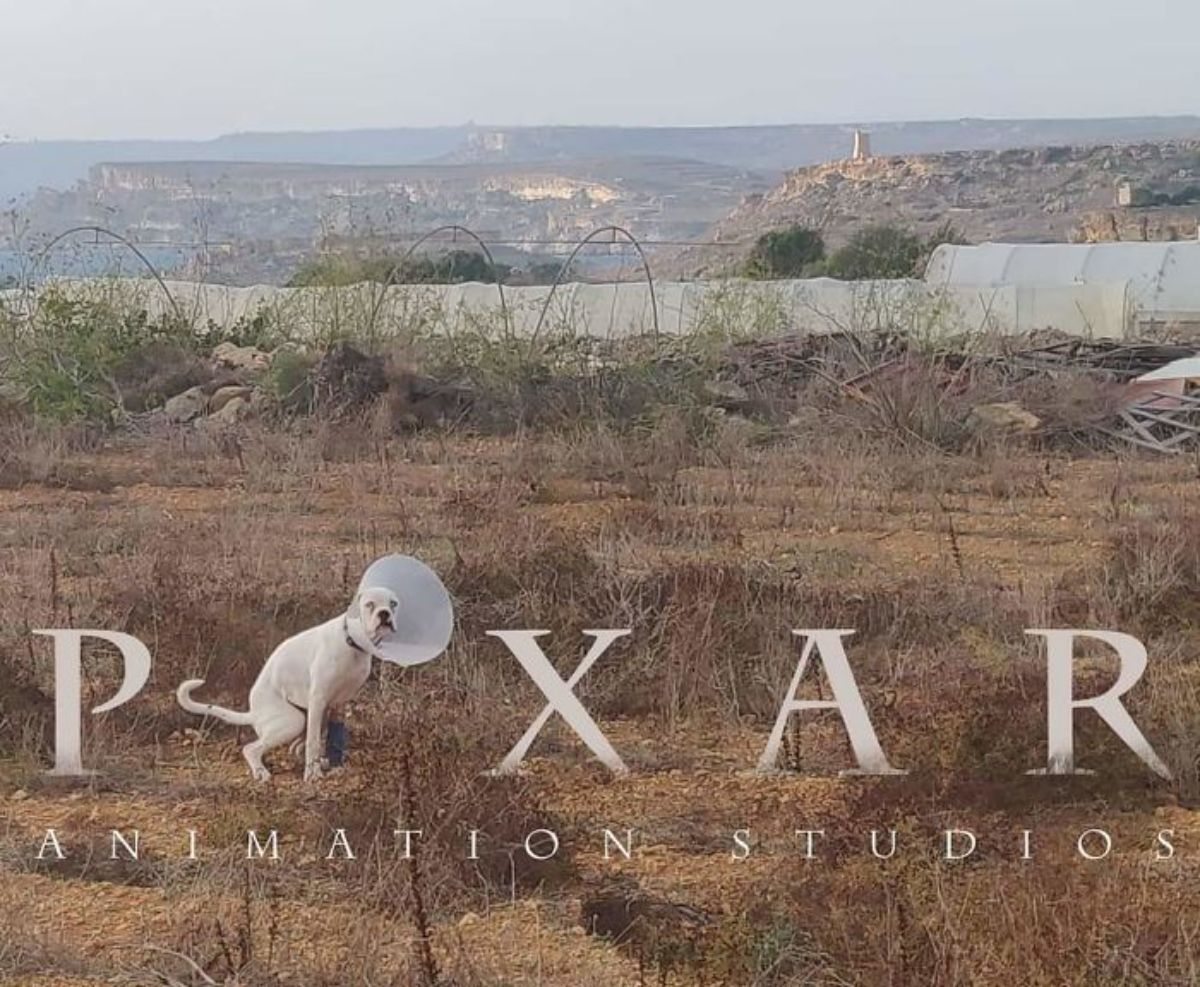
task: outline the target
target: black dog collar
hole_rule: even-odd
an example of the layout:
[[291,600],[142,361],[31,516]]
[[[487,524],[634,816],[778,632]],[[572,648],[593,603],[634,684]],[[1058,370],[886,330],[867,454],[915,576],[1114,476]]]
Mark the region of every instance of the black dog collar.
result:
[[357,643],[353,638],[350,632],[347,618],[344,618],[343,627],[346,643],[353,649],[361,653],[367,654],[367,650]]

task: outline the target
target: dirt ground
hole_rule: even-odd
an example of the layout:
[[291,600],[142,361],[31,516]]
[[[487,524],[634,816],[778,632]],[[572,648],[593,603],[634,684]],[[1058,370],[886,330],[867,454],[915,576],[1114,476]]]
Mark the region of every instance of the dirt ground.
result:
[[[995,449],[959,456],[804,435],[751,447],[698,447],[666,428],[633,438],[588,430],[562,437],[377,439],[327,426],[301,435],[254,431],[226,439],[183,433],[82,445],[38,434],[23,438],[24,477],[0,488],[0,984],[136,983],[569,985],[704,984],[1186,984],[1198,978],[1200,838],[1195,600],[1199,579],[1195,462]],[[349,766],[308,787],[287,752],[274,753],[272,782],[251,782],[232,726],[203,725],[174,706],[173,688],[186,677],[207,678],[204,694],[235,707],[273,644],[343,608],[366,562],[391,550],[417,554],[441,571],[456,598],[459,626],[450,652],[428,667],[379,670],[351,710]],[[1045,661],[1026,627],[1124,629],[1148,644],[1150,668],[1128,705],[1175,777],[1160,781],[1104,728],[1080,716],[1079,759],[1097,774],[1071,779],[1028,776],[1045,761]],[[69,626],[126,630],[148,643],[156,666],[144,693],[119,711],[87,721],[87,760],[101,772],[83,787],[48,778],[50,666],[48,648],[30,629]],[[883,748],[903,778],[839,776],[853,759],[835,714],[792,717],[778,774],[754,772],[800,653],[792,628],[856,628],[846,647]],[[546,649],[565,676],[581,658],[585,628],[632,627],[577,690],[631,771],[613,778],[558,721],[541,734],[519,778],[487,776],[545,703],[489,629],[550,628]],[[113,657],[99,650],[86,661],[86,699],[100,701],[114,689]],[[940,860],[944,829],[974,831],[979,850],[964,862]],[[278,830],[281,861],[245,861],[249,830]],[[110,860],[110,830],[141,833],[141,860]],[[1111,664],[1096,652],[1081,662],[1081,690],[1111,681]],[[1112,853],[1087,861],[1075,841],[1092,828],[1111,834]],[[898,853],[884,861],[871,854],[871,830],[898,832]],[[423,830],[412,862],[397,852],[394,829]],[[53,828],[68,859],[36,860]],[[341,829],[357,859],[326,859]],[[798,830],[825,831],[810,861]],[[532,861],[548,841],[552,829],[561,845],[552,860]],[[483,860],[468,860],[470,830],[481,832]],[[1021,859],[1021,831],[1032,831],[1033,860]],[[1158,860],[1166,830],[1176,855]]]

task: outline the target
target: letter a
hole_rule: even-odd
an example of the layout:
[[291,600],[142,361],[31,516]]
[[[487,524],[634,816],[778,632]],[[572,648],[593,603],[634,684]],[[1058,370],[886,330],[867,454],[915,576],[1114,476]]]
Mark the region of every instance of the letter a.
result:
[[[836,709],[840,712],[859,767],[839,774],[894,775],[907,773],[892,768],[880,746],[859,691],[844,650],[843,638],[855,632],[851,630],[822,629],[818,630],[793,630],[795,635],[806,639],[797,669],[757,769],[761,773],[771,773],[777,770],[777,760],[788,718],[791,714],[805,710]],[[797,700],[796,694],[814,648],[821,656],[834,698],[830,700]]]

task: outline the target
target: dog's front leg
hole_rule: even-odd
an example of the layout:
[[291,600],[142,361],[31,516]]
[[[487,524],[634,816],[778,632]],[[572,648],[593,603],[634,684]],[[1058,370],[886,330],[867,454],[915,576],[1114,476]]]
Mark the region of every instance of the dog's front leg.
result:
[[321,761],[324,749],[324,726],[327,714],[327,703],[324,696],[315,691],[311,694],[307,714],[307,728],[305,748],[305,769],[304,778],[308,783],[322,778],[323,772]]

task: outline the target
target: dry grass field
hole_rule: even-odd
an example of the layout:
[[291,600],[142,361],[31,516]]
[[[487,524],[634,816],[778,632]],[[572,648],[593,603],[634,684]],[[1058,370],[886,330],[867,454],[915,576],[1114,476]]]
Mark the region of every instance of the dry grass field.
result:
[[[1200,976],[1200,689],[1196,600],[1200,585],[1196,461],[1085,455],[996,445],[952,454],[847,429],[792,426],[759,443],[728,426],[698,442],[683,421],[664,416],[653,427],[617,433],[601,425],[492,438],[450,431],[399,436],[351,423],[114,438],[18,422],[5,427],[0,519],[0,984],[489,985],[1191,984]],[[236,708],[270,648],[290,633],[341,612],[366,562],[390,550],[417,554],[439,570],[457,598],[458,629],[449,653],[420,669],[379,668],[352,709],[349,766],[308,787],[286,751],[273,754],[274,779],[261,787],[248,779],[234,727],[203,725],[177,708],[172,691],[183,678],[206,677],[206,694]],[[1128,704],[1176,779],[1163,783],[1089,715],[1078,722],[1080,759],[1098,773],[1073,779],[1028,777],[1045,759],[1045,658],[1024,629],[1049,626],[1121,629],[1142,638],[1151,664]],[[126,707],[87,721],[87,758],[103,771],[83,789],[45,776],[51,718],[48,646],[31,627],[103,627],[137,634],[156,657],[150,684]],[[793,627],[855,627],[847,649],[883,747],[903,778],[838,777],[853,762],[836,714],[794,717],[777,775],[752,773],[800,654]],[[544,704],[540,694],[488,629],[549,628],[547,650],[565,677],[582,656],[584,628],[631,627],[577,690],[632,771],[612,778],[556,717],[517,778],[487,776]],[[980,849],[963,863],[938,859],[943,828],[976,831]],[[102,650],[86,661],[86,698],[111,695],[115,668]],[[281,861],[245,861],[247,829],[278,830]],[[1079,833],[1098,826],[1113,834],[1112,855],[1090,863],[1075,850]],[[141,831],[141,860],[109,860],[112,829]],[[523,843],[538,829],[557,832],[561,849],[547,862],[530,860]],[[1079,690],[1105,688],[1113,669],[1101,654],[1085,663]],[[886,861],[870,855],[870,830],[897,830],[898,852]],[[68,859],[37,861],[47,827],[59,833]],[[603,829],[634,837],[630,859],[605,851]],[[344,829],[357,859],[326,860],[335,830]],[[395,829],[423,830],[411,861],[397,851]],[[1155,861],[1156,833],[1172,829],[1175,858]],[[794,830],[825,830],[813,861]],[[1034,860],[1021,860],[1021,830],[1033,830]],[[468,831],[479,830],[479,860],[468,860]],[[187,859],[188,830],[198,832],[198,860]],[[752,851],[735,860],[739,830]]]

